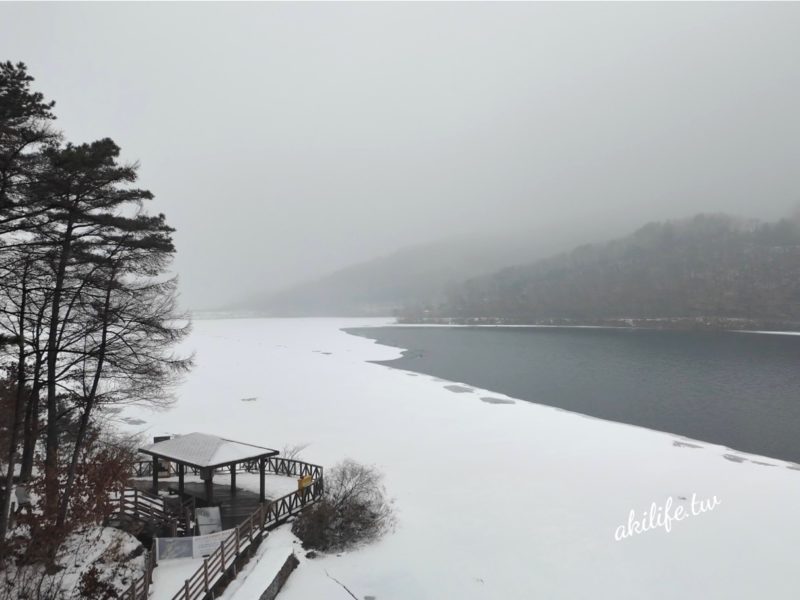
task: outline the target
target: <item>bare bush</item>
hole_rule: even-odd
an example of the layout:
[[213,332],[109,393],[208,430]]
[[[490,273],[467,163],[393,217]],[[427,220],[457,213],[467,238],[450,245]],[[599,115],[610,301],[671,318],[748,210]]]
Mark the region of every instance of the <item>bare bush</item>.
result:
[[61,596],[64,576],[64,571],[49,575],[41,565],[22,565],[22,566],[3,569],[2,587],[0,587],[0,600],[52,600],[57,599]]
[[372,541],[393,528],[395,520],[392,500],[388,499],[382,481],[383,476],[375,467],[364,465],[348,459],[333,468],[325,478],[325,490],[322,499],[302,512],[293,525],[292,531],[302,540],[305,547],[326,551],[339,551]]
[[[16,526],[26,532],[25,536],[13,537],[8,549],[22,556],[25,562],[32,563],[44,561],[52,567],[56,550],[66,538],[75,532],[88,526],[101,524],[117,508],[108,491],[120,489],[129,480],[136,457],[135,448],[126,440],[103,434],[100,430],[92,430],[87,437],[87,444],[82,451],[75,474],[74,483],[75,494],[67,520],[62,524],[58,522],[57,515],[47,510],[48,506],[44,501],[45,482],[43,465],[39,463],[38,474],[27,486],[33,497],[32,510],[17,515]],[[66,479],[67,464],[65,459],[59,465],[60,482]]]
[[308,444],[296,444],[294,445],[285,445],[281,453],[281,457],[284,458],[294,460],[300,460],[300,455],[308,446]]
[[89,526],[73,533],[58,547],[53,565],[49,566],[41,562],[27,563],[18,557],[9,557],[0,571],[0,600],[110,600],[118,598],[127,598],[131,582],[145,574],[145,561],[143,549],[133,536],[118,530],[96,526]]

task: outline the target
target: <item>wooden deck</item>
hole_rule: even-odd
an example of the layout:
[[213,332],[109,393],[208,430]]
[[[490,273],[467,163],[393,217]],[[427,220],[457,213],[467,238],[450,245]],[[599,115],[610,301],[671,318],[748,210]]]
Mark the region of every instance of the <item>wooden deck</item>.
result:
[[[259,494],[251,492],[237,487],[234,495],[229,485],[221,484],[213,484],[213,505],[220,507],[223,529],[230,529],[240,524],[250,516],[255,511],[259,504]],[[208,506],[206,499],[204,482],[184,482],[184,495],[188,497],[194,497],[198,507]],[[159,489],[178,493],[178,481],[159,481]],[[148,492],[152,491],[152,482],[148,480],[133,480],[134,486]],[[271,500],[267,497],[266,502]]]

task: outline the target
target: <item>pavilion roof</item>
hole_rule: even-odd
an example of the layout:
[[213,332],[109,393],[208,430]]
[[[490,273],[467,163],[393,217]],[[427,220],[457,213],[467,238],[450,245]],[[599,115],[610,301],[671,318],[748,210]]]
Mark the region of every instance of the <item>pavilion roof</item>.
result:
[[273,456],[279,454],[277,450],[227,439],[204,433],[195,432],[189,434],[178,436],[140,448],[140,452],[199,468],[214,468],[264,457]]

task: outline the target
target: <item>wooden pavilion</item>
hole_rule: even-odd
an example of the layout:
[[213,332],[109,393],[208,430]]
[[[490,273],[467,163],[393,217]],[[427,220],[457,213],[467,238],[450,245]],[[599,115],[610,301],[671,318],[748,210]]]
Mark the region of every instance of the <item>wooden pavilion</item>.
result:
[[172,462],[177,465],[178,481],[178,491],[181,495],[185,494],[184,478],[187,467],[198,471],[205,485],[205,500],[211,506],[214,502],[214,489],[213,478],[216,470],[226,468],[230,470],[230,495],[236,495],[236,466],[241,463],[251,463],[257,461],[260,478],[260,501],[265,502],[265,479],[266,463],[268,458],[280,454],[277,450],[235,441],[204,433],[190,433],[154,443],[139,449],[141,453],[153,456],[152,482],[153,492],[158,494],[159,460]]

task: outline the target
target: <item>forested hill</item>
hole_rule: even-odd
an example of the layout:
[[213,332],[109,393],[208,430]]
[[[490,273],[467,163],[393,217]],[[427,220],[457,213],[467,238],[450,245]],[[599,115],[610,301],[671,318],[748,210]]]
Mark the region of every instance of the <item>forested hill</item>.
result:
[[[393,314],[400,306],[443,301],[446,284],[459,283],[469,278],[490,273],[514,263],[513,256],[530,256],[535,250],[527,247],[527,240],[516,239],[512,241],[488,239],[476,241],[463,239],[405,248],[392,254],[347,267],[317,280],[302,284],[284,291],[245,301],[235,308],[262,312],[272,316],[384,316]],[[538,252],[538,257],[548,255]]]
[[[277,293],[266,294],[248,299],[225,309],[277,316],[390,316],[403,306],[427,306],[443,302],[447,288],[471,278],[492,273],[513,264],[525,263],[569,249],[580,241],[612,238],[615,232],[599,232],[593,223],[566,228],[534,231],[524,230],[504,235],[466,235],[429,244],[403,248],[392,254],[350,266],[317,280]],[[624,223],[614,228],[623,231]]]
[[407,310],[402,320],[418,321],[451,318],[465,322],[486,321],[517,323],[584,324],[643,324],[669,326],[775,327],[800,328],[800,228],[796,219],[785,219],[771,224],[719,215],[699,215],[688,220],[648,224],[629,236],[603,244],[582,246],[570,252],[523,266],[505,269],[494,274],[473,279],[450,290],[447,301],[424,311]]

